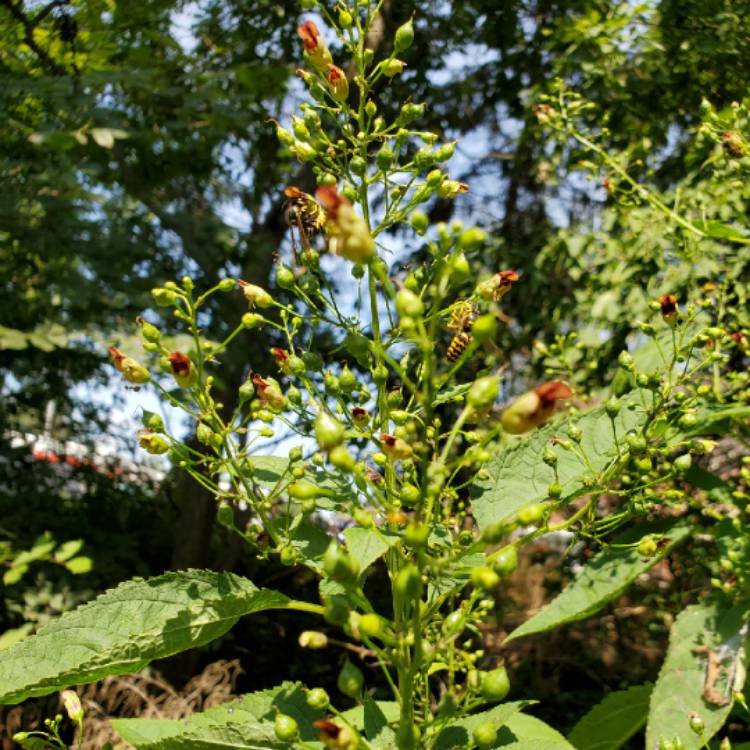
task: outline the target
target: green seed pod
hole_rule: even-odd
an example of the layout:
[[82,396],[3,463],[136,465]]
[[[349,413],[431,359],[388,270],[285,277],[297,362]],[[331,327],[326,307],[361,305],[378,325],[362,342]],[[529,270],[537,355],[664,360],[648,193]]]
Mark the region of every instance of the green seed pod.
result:
[[141,328],[141,333],[144,339],[149,342],[156,342],[160,339],[161,333],[159,329],[155,326],[145,321],[140,322]]
[[363,673],[347,658],[337,678],[337,687],[343,694],[351,698],[359,698],[364,682]]
[[466,623],[466,619],[464,613],[460,610],[456,610],[448,615],[443,621],[441,628],[444,635],[449,637],[458,635],[464,630]]
[[299,406],[302,402],[302,394],[300,390],[295,386],[290,386],[287,391],[287,397],[290,403],[294,405]]
[[394,39],[394,48],[397,53],[403,52],[412,45],[414,38],[414,34],[413,19],[410,18],[408,21],[397,29]]
[[453,141],[452,143],[448,143],[441,146],[435,151],[436,161],[439,162],[445,162],[451,159],[454,154],[456,145]]
[[298,554],[295,548],[291,545],[286,545],[279,550],[279,556],[281,564],[288,567],[296,564],[298,560]]
[[424,146],[417,150],[414,156],[414,163],[417,168],[421,170],[427,169],[433,166],[437,162],[436,152],[429,146]]
[[322,688],[313,688],[308,691],[306,698],[307,705],[314,709],[325,710],[330,704],[330,699],[327,692]]
[[141,421],[145,428],[152,432],[165,432],[165,426],[162,417],[158,414],[144,409]]
[[477,410],[485,409],[491,407],[495,402],[499,394],[499,379],[495,376],[484,376],[474,381],[467,395],[467,404]]
[[542,455],[542,459],[544,463],[551,467],[557,466],[558,458],[557,453],[549,445],[545,445]]
[[489,672],[484,673],[481,680],[480,691],[485,700],[498,703],[504,700],[510,689],[510,685],[506,669],[503,666]]
[[412,122],[422,116],[424,112],[424,104],[419,104],[408,102],[401,109],[397,122],[400,125],[406,125]]
[[294,287],[295,281],[295,277],[291,268],[282,263],[279,263],[276,274],[276,279],[278,286],[284,289],[290,289]]
[[691,413],[685,413],[679,418],[678,423],[679,427],[688,430],[696,427],[698,423],[698,419],[695,414]]
[[379,615],[372,613],[365,613],[359,618],[358,629],[361,635],[368,638],[377,638],[381,639],[385,631],[385,624],[383,620]]
[[247,329],[251,329],[256,327],[264,321],[263,317],[256,313],[251,313],[249,312],[242,315],[241,322],[243,327]]
[[605,412],[611,419],[615,417],[619,414],[621,407],[620,400],[613,396],[606,401],[605,406]]
[[317,497],[323,493],[319,487],[308,480],[301,479],[291,483],[287,486],[287,491],[290,497],[296,500],[304,500]]
[[367,162],[362,157],[358,156],[353,156],[349,163],[349,167],[352,173],[361,176],[365,174],[367,170]]
[[155,455],[160,455],[168,452],[170,448],[169,443],[160,435],[152,433],[142,433],[139,437],[139,445],[150,454]]
[[421,494],[418,488],[414,485],[410,483],[404,483],[401,488],[399,494],[402,501],[407,507],[413,507],[419,501]]
[[345,446],[339,445],[331,449],[328,456],[330,463],[341,471],[350,472],[354,470],[356,463],[354,458]]
[[424,235],[429,225],[429,220],[425,212],[416,210],[412,213],[410,219],[410,224],[417,234],[421,236]]
[[533,503],[522,507],[517,514],[517,518],[519,523],[524,526],[532,525],[536,525],[543,519],[545,511],[545,503]]
[[216,517],[218,523],[226,528],[233,529],[235,528],[234,515],[234,509],[228,502],[221,502],[218,507]]
[[501,549],[492,555],[490,559],[493,569],[499,576],[506,577],[512,574],[516,570],[518,559],[516,546],[511,545]]
[[421,318],[424,313],[424,305],[420,297],[406,288],[402,288],[397,293],[395,302],[397,312],[400,317]]
[[169,289],[161,287],[152,289],[151,293],[157,306],[166,307],[175,304],[178,299],[178,295],[173,291]]
[[682,473],[687,471],[691,468],[692,464],[692,458],[690,454],[686,453],[676,458],[673,463],[674,468],[677,472]]
[[339,422],[326,411],[321,408],[316,419],[315,428],[316,439],[321,450],[328,451],[342,443],[345,431],[343,425]]
[[404,532],[404,541],[407,546],[413,549],[420,549],[427,545],[430,533],[430,527],[426,524],[419,524],[412,522],[409,523]]
[[379,365],[372,370],[372,377],[374,382],[379,385],[387,382],[388,376],[388,369],[383,365]]
[[383,144],[376,154],[376,164],[378,168],[384,171],[389,169],[393,160],[393,153],[387,142]]
[[465,251],[472,251],[476,250],[485,244],[487,240],[487,235],[485,231],[477,227],[473,227],[464,231],[463,231],[458,240],[458,246]]
[[281,145],[287,147],[291,147],[294,143],[294,137],[292,133],[281,126],[276,126],[276,135],[278,140]]
[[489,567],[485,566],[477,566],[472,570],[471,577],[472,586],[482,591],[490,591],[496,587],[500,582],[500,577],[496,571]]
[[286,742],[290,742],[296,739],[299,733],[298,725],[295,719],[290,716],[281,713],[276,716],[274,723],[274,731],[277,738],[282,741]]
[[485,722],[475,727],[472,733],[473,742],[482,750],[493,747],[497,740],[497,730],[494,724],[490,722]]
[[340,389],[347,393],[351,393],[356,388],[357,382],[354,374],[346,364],[338,377]]
[[422,586],[421,575],[418,568],[409,562],[405,567],[400,570],[396,576],[393,586],[395,592],[404,600],[417,600],[421,599],[422,593]]
[[353,17],[349,11],[342,7],[339,9],[338,18],[338,22],[341,28],[344,29],[350,28],[353,22]]
[[323,563],[323,568],[328,577],[337,582],[342,584],[350,582],[357,577],[359,570],[359,566],[355,559],[337,542],[334,539],[329,545],[324,556]]
[[340,387],[339,378],[329,371],[324,374],[324,379],[323,379],[325,391],[329,394],[334,395],[339,393],[341,389]]
[[643,454],[647,449],[648,445],[646,439],[641,435],[629,434],[625,436],[625,442],[632,456],[637,456]]
[[499,542],[507,533],[507,527],[503,522],[499,521],[490,525],[483,529],[481,537],[482,541],[488,544],[494,544]]

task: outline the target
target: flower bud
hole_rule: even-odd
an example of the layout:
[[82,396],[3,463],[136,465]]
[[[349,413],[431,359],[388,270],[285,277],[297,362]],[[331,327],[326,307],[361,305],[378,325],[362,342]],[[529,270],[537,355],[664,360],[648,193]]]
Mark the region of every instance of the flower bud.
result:
[[254,375],[252,381],[256,388],[257,395],[266,407],[275,412],[281,411],[286,405],[287,399],[283,394],[277,381],[270,377],[264,379],[258,375]]
[[669,294],[659,296],[658,300],[662,316],[665,321],[669,326],[673,327],[677,324],[679,317],[679,311],[676,296]]
[[380,437],[383,452],[392,461],[409,459],[413,454],[413,448],[401,438],[386,434],[381,434]]
[[281,145],[288,147],[292,146],[294,142],[294,137],[290,131],[284,128],[277,124],[276,131],[276,135],[278,140]]
[[338,15],[338,23],[342,29],[346,29],[350,27],[353,22],[353,18],[350,12],[346,8],[340,7]]
[[328,707],[330,700],[326,691],[322,688],[313,688],[308,691],[306,698],[307,705],[315,709],[324,710]]
[[391,78],[401,74],[406,66],[405,62],[396,58],[392,58],[385,61],[382,65],[382,70],[385,76]]
[[412,45],[414,38],[414,34],[413,19],[410,18],[409,20],[397,29],[394,39],[394,48],[397,53],[403,52]]
[[152,324],[144,320],[139,318],[138,321],[141,327],[141,332],[144,339],[149,342],[157,342],[161,336],[160,330]]
[[462,182],[448,179],[443,180],[438,190],[438,194],[441,198],[448,199],[453,199],[459,194],[467,192],[469,188],[467,184]]
[[134,384],[143,384],[149,381],[151,376],[147,368],[132,358],[123,354],[120,350],[115,347],[109,347],[108,351],[113,358],[113,363],[116,369],[121,372],[125,380]]
[[251,307],[255,307],[268,308],[272,303],[272,298],[270,294],[261,287],[241,280],[240,283],[244,296]]
[[72,690],[63,690],[61,693],[61,698],[67,714],[71,721],[79,723],[83,720],[84,712],[78,695]]
[[343,425],[328,413],[325,409],[321,408],[318,413],[315,424],[315,431],[316,439],[321,450],[325,451],[329,451],[342,443],[345,431]]
[[191,359],[186,355],[180,352],[174,352],[167,357],[173,377],[180,388],[187,388],[193,386],[197,381],[198,377],[198,373]]
[[241,322],[243,327],[247,329],[251,329],[262,323],[264,321],[263,316],[256,313],[249,313],[249,312],[242,315]]
[[307,630],[301,633],[298,639],[299,645],[303,648],[314,650],[326,648],[328,644],[328,638],[324,632]]
[[317,153],[313,146],[303,141],[296,141],[291,149],[297,160],[304,163],[312,159]]
[[349,87],[347,77],[343,70],[333,64],[329,64],[327,78],[329,89],[334,99],[339,102],[344,102],[348,98],[349,92]]
[[491,278],[479,283],[476,288],[476,293],[484,300],[498,302],[511,289],[513,284],[519,279],[518,273],[514,271],[500,271]]
[[172,290],[162,287],[151,289],[151,294],[158,306],[165,307],[173,305],[178,300],[178,295]]
[[158,455],[166,453],[169,449],[169,443],[160,435],[153,433],[144,432],[139,435],[139,443],[140,447],[146,450],[149,454]]
[[305,59],[312,67],[321,72],[326,72],[329,64],[332,64],[332,57],[330,52],[320,35],[320,33],[316,25],[313,21],[309,20],[297,27],[297,33],[303,42]]
[[334,186],[320,186],[316,192],[316,196],[328,213],[329,220],[328,225],[329,249],[336,254],[356,263],[369,263],[376,255],[375,244],[365,220],[355,212],[354,208],[350,202],[336,191]]
[[305,500],[318,497],[324,494],[323,490],[313,483],[305,479],[301,479],[289,484],[287,488],[287,492],[292,499],[299,500]]
[[701,716],[696,712],[694,711],[689,713],[689,724],[690,728],[695,734],[700,735],[704,734],[705,728],[705,724]]
[[572,397],[572,390],[564,383],[557,381],[553,381],[541,385],[517,398],[502,414],[501,423],[506,432],[513,434],[521,434],[547,421],[554,413],[556,401]]

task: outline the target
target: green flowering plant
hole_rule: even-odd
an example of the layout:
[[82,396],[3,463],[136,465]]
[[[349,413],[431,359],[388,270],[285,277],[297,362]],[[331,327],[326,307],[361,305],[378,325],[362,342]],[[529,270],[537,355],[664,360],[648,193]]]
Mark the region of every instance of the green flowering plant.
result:
[[[320,630],[303,630],[299,642],[306,649],[332,649],[342,635],[350,642],[333,701],[321,687],[284,683],[179,723],[118,720],[116,730],[135,747],[282,747],[327,748],[586,747],[610,704],[597,706],[566,737],[527,713],[524,696],[512,696],[509,670],[482,650],[479,625],[488,619],[523,546],[544,535],[565,532],[599,550],[556,599],[509,635],[510,641],[592,615],[699,529],[716,539],[717,550],[703,561],[710,578],[711,596],[696,599],[676,620],[674,640],[656,686],[638,686],[644,707],[621,737],[625,741],[648,721],[647,746],[702,747],[743,699],[742,638],[750,605],[742,514],[748,468],[734,487],[699,465],[721,436],[744,428],[749,413],[746,370],[748,322],[719,286],[682,301],[665,289],[639,324],[642,339],[632,353],[624,350],[610,392],[593,396],[579,391],[551,356],[551,379],[499,406],[505,361],[493,344],[505,296],[524,283],[511,268],[473,278],[472,269],[487,237],[482,229],[459,224],[431,226],[423,207],[435,198],[454,200],[469,188],[447,171],[456,145],[414,127],[426,105],[407,101],[391,123],[378,114],[377,98],[388,96],[388,80],[404,72],[414,34],[413,19],[397,30],[389,54],[379,59],[365,43],[382,3],[340,2],[335,9],[315,3],[337,45],[332,52],[315,22],[307,19],[298,29],[306,67],[298,72],[310,95],[288,128],[277,125],[278,142],[310,167],[318,185],[314,197],[291,185],[287,192],[293,251],[277,268],[277,293],[231,277],[204,291],[189,276],[153,290],[154,301],[185,326],[191,349],[175,352],[153,322],[140,321],[147,364],[112,348],[115,366],[129,383],[148,384],[194,421],[196,442],[189,444],[168,432],[161,417],[146,411],[138,443],[149,453],[164,454],[214,495],[218,521],[262,556],[277,556],[283,565],[304,567],[319,578],[319,601],[299,601],[229,573],[185,571],[123,584],[0,655],[0,702],[12,703],[107,675],[131,672],[155,659],[204,644],[224,634],[239,617],[263,610],[289,609],[320,616]],[[213,396],[224,353],[260,326],[273,332],[275,372],[249,372],[230,415]],[[223,342],[204,341],[199,324],[204,303],[214,294],[241,294],[249,307]],[[543,103],[539,118],[596,152],[610,167],[622,170],[571,117],[586,104],[564,97]],[[429,260],[409,274],[388,263],[387,237],[397,226],[423,239]],[[321,258],[322,249],[350,269],[358,306],[344,298]],[[633,191],[678,226],[705,231],[636,182]],[[387,571],[391,597],[387,607],[376,606],[366,585],[376,563]],[[269,438],[297,440],[286,456],[264,452]],[[722,665],[706,693],[707,664],[720,652]],[[365,680],[363,663],[380,673],[377,692]],[[332,351],[316,345],[319,330],[334,335]],[[250,522],[240,522],[239,509],[251,511]],[[98,642],[93,657],[86,636]],[[554,344],[562,354],[568,336]]]

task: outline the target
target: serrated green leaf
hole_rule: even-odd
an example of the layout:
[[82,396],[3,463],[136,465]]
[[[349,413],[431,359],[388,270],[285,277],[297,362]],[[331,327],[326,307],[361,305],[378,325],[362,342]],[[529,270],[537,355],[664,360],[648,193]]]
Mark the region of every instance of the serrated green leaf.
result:
[[568,739],[577,750],[619,750],[628,740],[645,726],[649,711],[649,701],[653,687],[649,685],[631,687],[625,690],[612,692],[578,721],[569,734]]
[[358,563],[361,572],[363,572],[390,549],[399,540],[399,536],[385,533],[377,529],[354,526],[345,529],[344,534],[348,550]]
[[223,634],[243,615],[268,609],[282,609],[291,603],[289,598],[277,592],[257,588],[251,581],[232,574],[192,570],[170,573],[148,580],[131,580],[105,593],[91,602],[52,621],[36,634],[0,653],[0,704],[14,704],[31,697],[47,694],[72,685],[95,681],[105,676],[133,673],[153,660],[206,644]]
[[634,541],[642,535],[659,529],[665,533],[669,542],[662,547],[657,555],[645,560],[636,550],[605,549],[589,561],[578,576],[554,599],[539,612],[516,629],[506,638],[506,642],[528,635],[547,631],[560,625],[589,617],[623,593],[638,577],[656,564],[677,544],[687,538],[694,526],[686,519],[666,528],[662,525],[634,530],[638,536],[631,539],[632,531],[618,541]]
[[517,701],[504,703],[487,710],[453,722],[439,732],[434,745],[435,750],[449,750],[456,747],[465,748],[473,745],[472,732],[478,725],[485,723],[490,723],[498,729],[504,725],[510,717],[529,705],[533,705],[536,701]]
[[526,750],[537,750],[535,748],[554,747],[558,750],[577,750],[561,734],[544,722],[537,718],[523,713],[516,713],[508,719],[505,725],[499,732],[497,747],[505,748],[510,747],[524,748]]
[[[554,470],[539,459],[545,446],[556,435],[564,436],[564,424],[556,421],[535,430],[498,454],[485,467],[489,477],[478,482],[472,488],[472,512],[481,530],[494,523],[510,519],[526,504],[547,500],[549,485],[555,481]],[[583,414],[576,422],[583,432],[581,447],[589,458],[589,463],[582,460],[575,451],[557,449],[559,481],[563,489],[563,498],[570,499],[585,491],[582,480],[586,475],[603,470],[617,458],[617,445],[612,421],[605,411],[605,407],[601,405]],[[636,391],[622,398],[620,412],[614,420],[618,441],[630,430],[639,428],[645,423],[646,415],[641,399],[641,391]]]
[[250,694],[182,720],[136,719],[117,719],[112,722],[113,727],[123,740],[141,750],[204,750],[209,747],[215,750],[260,750],[264,748],[290,748],[293,744],[278,740],[274,731],[274,720],[277,710],[294,718],[298,722],[301,740],[309,742],[317,739],[318,733],[312,725],[315,720],[322,718],[323,712],[308,707],[304,690],[299,683],[284,683],[276,688]]
[[[744,644],[748,605],[743,605],[726,610],[718,599],[712,598],[686,608],[676,619],[672,626],[667,654],[651,696],[646,738],[646,747],[655,747],[661,735],[667,737],[680,736],[687,750],[699,750],[721,727],[731,711],[731,694],[733,690],[741,690],[744,679]],[[706,682],[709,648],[721,659],[722,668],[714,684],[709,686],[712,693],[721,698],[726,695],[726,705],[719,705],[706,699]],[[705,725],[704,733],[700,738],[689,728],[689,714],[697,711]]]

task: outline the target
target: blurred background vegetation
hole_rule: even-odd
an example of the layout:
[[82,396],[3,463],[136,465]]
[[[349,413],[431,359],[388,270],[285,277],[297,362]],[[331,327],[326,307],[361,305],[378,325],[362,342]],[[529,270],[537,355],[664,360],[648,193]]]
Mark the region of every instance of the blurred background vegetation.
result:
[[[227,274],[274,289],[273,258],[289,249],[281,190],[290,183],[311,190],[314,176],[277,142],[272,118],[284,122],[302,97],[294,74],[301,58],[295,27],[304,16],[297,1],[236,1],[0,0],[0,560],[0,647],[30,632],[49,617],[128,577],[187,567],[230,568],[314,598],[314,585],[302,575],[255,559],[214,523],[215,504],[196,483],[133,457],[133,428],[112,423],[113,408],[133,412],[136,395],[120,390],[105,357],[107,344],[128,345],[137,317],[151,306],[150,288],[189,273],[205,289]],[[504,384],[506,397],[554,371],[592,395],[613,378],[620,349],[632,344],[649,300],[668,291],[685,300],[708,283],[724,285],[727,303],[746,308],[749,254],[716,238],[700,242],[675,230],[574,142],[552,135],[535,114],[535,105],[558,78],[593,103],[580,120],[628,173],[705,218],[731,224],[746,218],[750,184],[732,178],[732,157],[701,126],[707,103],[730,123],[733,103],[746,101],[750,84],[750,8],[735,0],[653,0],[646,2],[465,0],[461,3],[384,1],[381,26],[368,43],[385,51],[397,27],[415,13],[416,38],[404,73],[389,83],[377,105],[386,116],[404,99],[427,103],[421,126],[459,143],[450,172],[472,188],[456,201],[430,204],[432,220],[480,225],[491,239],[471,260],[474,278],[489,270],[516,269],[523,280],[503,304],[509,318],[497,341],[508,364]],[[623,601],[595,622],[514,648],[515,696],[542,698],[566,690],[550,721],[564,729],[605,689],[655,677],[669,622],[669,598],[681,596],[668,565],[633,606]],[[212,660],[240,658],[239,690],[256,689],[304,675],[310,683],[330,684],[335,667],[296,648],[296,636],[304,624],[279,613],[241,625],[209,651],[158,666],[178,688]],[[565,571],[553,549],[538,548],[499,597],[510,620],[485,634],[488,654],[498,655],[502,634],[559,587]],[[225,357],[219,400],[231,411],[237,387],[249,370],[269,370],[273,331],[265,331]],[[240,296],[215,295],[203,324],[207,338],[226,336],[243,308]],[[394,272],[418,265],[425,250],[411,231],[388,236]],[[347,358],[331,331],[329,345],[335,362]]]

